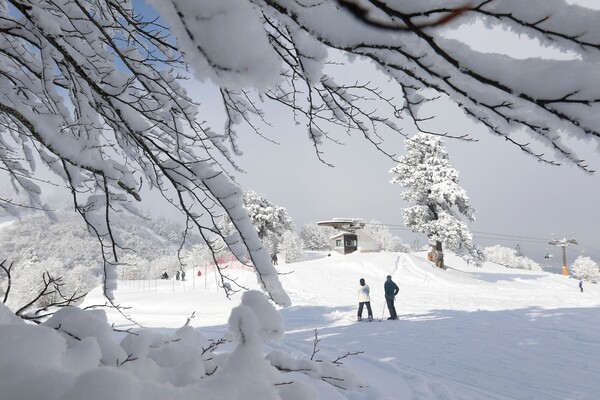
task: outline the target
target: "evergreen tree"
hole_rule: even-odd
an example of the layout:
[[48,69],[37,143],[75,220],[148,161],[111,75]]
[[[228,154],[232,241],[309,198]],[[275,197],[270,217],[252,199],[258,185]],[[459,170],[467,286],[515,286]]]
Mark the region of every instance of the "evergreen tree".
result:
[[579,256],[573,263],[570,268],[570,273],[574,278],[594,283],[600,283],[600,272],[598,264],[593,261],[590,257],[586,256]]
[[314,222],[309,222],[302,225],[300,233],[300,236],[304,244],[304,248],[308,250],[331,250],[331,243],[330,238],[335,235],[336,232],[334,228],[318,225]]
[[284,257],[286,263],[292,263],[302,261],[304,258],[303,247],[304,247],[303,243],[301,239],[295,232],[290,230],[285,232],[280,246],[280,250]]
[[406,189],[402,194],[402,199],[412,204],[408,207],[403,209],[402,214],[405,225],[415,232],[427,233],[430,246],[440,252],[444,251],[442,245],[462,257],[468,262],[480,266],[484,259],[482,252],[474,246],[472,234],[467,227],[466,223],[459,219],[459,215],[463,215],[469,221],[474,221],[474,210],[471,206],[465,190],[459,186],[459,173],[449,163],[449,157],[439,137],[419,132],[416,136],[405,141],[406,151],[405,155],[401,157],[397,166],[389,172],[397,175],[390,183],[402,185]]
[[[245,191],[242,198],[243,206],[246,211],[262,242],[264,247],[268,249],[270,253],[277,253],[279,245],[285,232],[295,229],[292,221],[284,207],[280,207],[273,204],[263,196],[253,191]],[[222,232],[229,234],[234,231],[234,227],[228,215],[224,215],[223,219],[220,223]]]
[[286,209],[275,205],[262,196],[253,191],[245,191],[243,198],[243,205],[247,212],[261,239],[267,238],[269,235],[274,234],[281,237],[286,231],[294,229],[292,221],[288,215]]

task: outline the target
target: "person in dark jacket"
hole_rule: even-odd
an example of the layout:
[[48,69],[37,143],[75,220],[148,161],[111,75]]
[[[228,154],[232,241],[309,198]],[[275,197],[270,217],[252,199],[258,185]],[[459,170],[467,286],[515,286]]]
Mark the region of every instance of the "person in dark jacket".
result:
[[580,280],[579,285],[580,291],[583,292],[583,282],[584,281]]
[[392,280],[390,275],[388,275],[384,284],[385,297],[390,316],[387,320],[394,320],[398,319],[394,303],[395,297],[399,291],[398,287]]
[[358,321],[362,320],[363,307],[366,306],[368,314],[369,321],[373,321],[373,316],[370,301],[370,290],[368,285],[366,285],[364,277],[359,280],[360,285],[358,291],[358,298],[359,304],[357,316]]

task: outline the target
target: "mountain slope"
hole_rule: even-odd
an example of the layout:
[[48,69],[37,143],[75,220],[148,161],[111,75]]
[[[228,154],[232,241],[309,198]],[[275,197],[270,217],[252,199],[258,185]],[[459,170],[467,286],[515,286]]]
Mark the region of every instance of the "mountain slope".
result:
[[[331,391],[330,385],[322,385],[320,398],[382,399],[595,399],[600,390],[597,372],[600,368],[600,287],[586,284],[584,293],[579,292],[576,280],[548,273],[512,270],[488,262],[481,268],[468,267],[457,257],[447,256],[448,270],[435,269],[426,259],[424,253],[372,253],[343,256],[335,255],[301,263],[280,265],[281,280],[295,305],[282,311],[287,333],[282,347],[301,357],[310,357],[314,350],[315,328],[319,339],[316,359],[332,360],[349,352],[364,352],[343,359],[344,366],[355,372],[369,385],[359,392]],[[180,327],[194,310],[197,315],[190,324],[215,337],[223,334],[230,309],[239,302],[239,294],[228,300],[218,290],[211,270],[202,270],[199,278],[195,269],[188,272],[189,281],[154,281],[123,284],[117,292],[117,299],[122,305],[133,306],[129,314],[141,324],[166,328]],[[356,322],[358,280],[363,277],[371,289],[371,301],[376,319],[388,315],[383,306],[383,283],[389,273],[401,289],[395,304],[401,319],[397,321]],[[247,287],[257,287],[252,271],[231,269],[229,273]],[[114,312],[109,312],[109,319],[122,326],[127,323]],[[86,300],[86,304],[98,303],[102,300],[95,293]]]

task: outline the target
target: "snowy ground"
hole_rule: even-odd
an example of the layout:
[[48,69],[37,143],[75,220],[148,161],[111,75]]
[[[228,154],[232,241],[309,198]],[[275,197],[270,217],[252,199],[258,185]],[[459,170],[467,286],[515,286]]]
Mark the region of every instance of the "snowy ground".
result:
[[[293,307],[281,310],[287,334],[282,345],[274,345],[300,357],[312,356],[316,328],[320,340],[315,358],[330,361],[349,352],[364,352],[344,359],[343,365],[358,374],[369,386],[356,391],[334,391],[324,383],[320,398],[382,399],[598,399],[600,391],[600,286],[588,284],[581,294],[575,280],[554,274],[514,270],[488,263],[479,269],[470,267],[456,257],[447,257],[448,270],[434,269],[423,254],[378,253],[341,256],[337,255],[279,267],[283,284],[293,301]],[[195,310],[191,324],[211,338],[218,338],[225,334],[230,310],[239,303],[239,295],[228,301],[217,288],[214,275],[204,273],[200,278],[190,269],[187,282],[171,281],[122,282],[117,292],[117,303],[131,307],[128,314],[140,324],[169,331],[182,326]],[[364,277],[370,288],[375,322],[356,322],[358,280]],[[383,283],[389,273],[401,289],[396,302],[400,320],[387,322],[384,310]],[[244,285],[256,287],[253,273],[235,269],[230,271]],[[108,318],[119,328],[129,328],[132,324],[115,312],[108,312]],[[84,305],[103,303],[97,292],[92,292]]]

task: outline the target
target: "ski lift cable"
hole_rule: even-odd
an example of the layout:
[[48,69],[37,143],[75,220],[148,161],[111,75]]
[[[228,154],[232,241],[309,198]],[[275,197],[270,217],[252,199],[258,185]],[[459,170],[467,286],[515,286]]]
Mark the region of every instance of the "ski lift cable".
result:
[[476,239],[481,240],[505,241],[512,242],[518,241],[519,242],[533,243],[540,244],[544,244],[548,242],[537,240],[525,240],[521,239],[519,240],[508,238],[487,237],[476,235],[472,236]]
[[[503,237],[512,238],[516,240],[526,239],[543,241],[546,242],[552,239],[547,238],[516,235],[504,234],[498,233],[478,231],[471,230],[472,233],[482,234],[495,236],[499,236]],[[407,228],[403,225],[397,224],[375,223],[365,223],[365,225],[381,226],[394,227],[389,229],[400,230],[412,230],[409,228]]]
[[586,245],[582,243],[580,243],[583,247],[594,251],[598,253],[600,253],[600,250],[597,249],[590,246]]
[[[471,230],[474,235],[474,238],[482,240],[514,241],[532,243],[547,244],[551,239],[547,238],[527,236],[488,232]],[[387,227],[391,230],[410,231],[413,229],[408,228],[403,225],[399,224],[375,223],[365,222],[365,225],[378,226],[383,226]],[[582,243],[580,241],[579,245],[596,252],[600,254],[600,250]],[[480,236],[485,235],[487,236]]]
[[470,232],[475,233],[484,234],[489,235],[507,237],[518,239],[522,239],[520,238],[527,239],[535,240],[546,241],[552,240],[547,238],[534,237],[518,235],[519,236],[504,234],[494,233],[488,232],[476,231],[473,230]]

